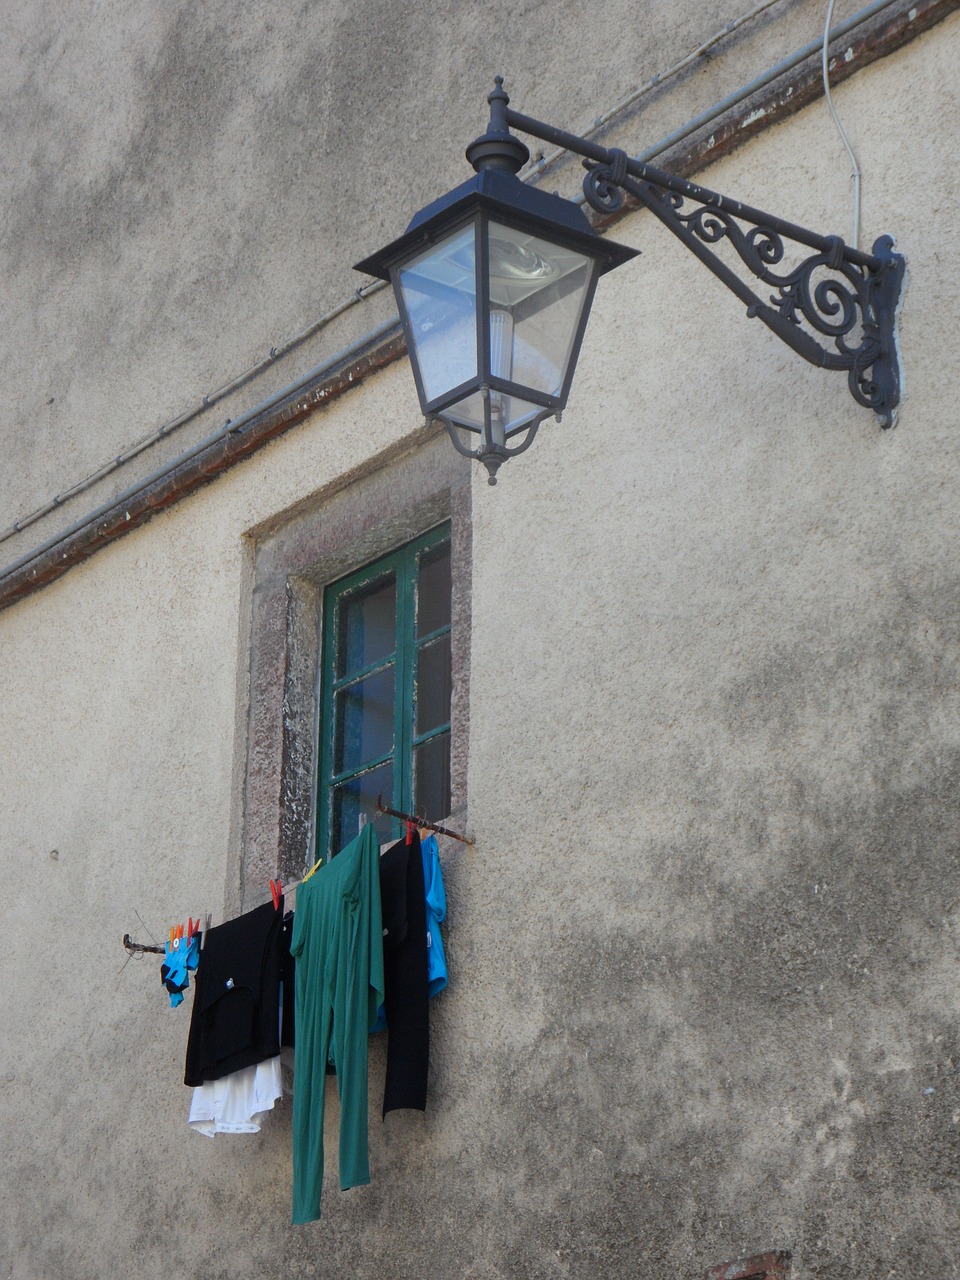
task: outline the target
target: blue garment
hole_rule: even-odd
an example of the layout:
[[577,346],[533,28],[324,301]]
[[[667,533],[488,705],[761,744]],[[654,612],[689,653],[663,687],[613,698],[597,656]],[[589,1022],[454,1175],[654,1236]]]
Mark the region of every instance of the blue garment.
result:
[[448,979],[444,948],[439,925],[446,917],[446,897],[436,836],[430,835],[420,843],[423,862],[427,920],[428,996],[433,997],[446,987]]
[[161,980],[169,995],[171,1006],[177,1008],[183,1001],[183,991],[189,986],[189,972],[197,969],[199,961],[199,934],[195,934],[188,940],[184,937],[180,937],[166,943],[164,961],[161,967]]

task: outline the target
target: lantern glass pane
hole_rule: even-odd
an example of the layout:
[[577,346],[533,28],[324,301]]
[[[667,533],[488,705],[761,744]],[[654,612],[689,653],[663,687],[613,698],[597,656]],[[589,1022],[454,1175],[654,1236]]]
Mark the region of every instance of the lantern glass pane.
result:
[[[535,418],[543,415],[545,406],[520,397],[492,391],[491,403],[502,414],[504,425],[504,435],[508,436],[525,428]],[[470,394],[443,411],[439,416],[475,432],[480,432],[484,424],[484,401],[480,392]]]
[[[488,226],[490,274],[491,373],[548,396],[560,396],[565,384],[568,364],[580,332],[583,308],[590,294],[597,267],[596,260],[580,252],[493,221]],[[518,417],[511,406],[507,419]]]
[[476,316],[477,312],[475,226],[471,223],[436,243],[396,270],[398,289],[406,315],[408,334],[415,349],[410,354],[418,364],[425,401],[430,402],[477,376]]

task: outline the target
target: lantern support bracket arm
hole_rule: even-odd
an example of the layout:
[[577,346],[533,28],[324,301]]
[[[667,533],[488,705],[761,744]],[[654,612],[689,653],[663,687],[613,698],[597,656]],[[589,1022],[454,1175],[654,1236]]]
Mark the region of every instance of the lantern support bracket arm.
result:
[[[825,236],[627,156],[513,110],[503,100],[502,83],[498,80],[496,107],[499,131],[509,127],[580,155],[588,171],[583,183],[586,201],[604,216],[617,212],[626,193],[649,210],[745,304],[749,317],[756,317],[804,359],[818,367],[846,371],[849,390],[858,403],[874,411],[882,427],[893,427],[900,398],[900,374],[896,327],[905,269],[904,257],[893,251],[893,237],[881,235],[870,254],[848,246],[838,236]],[[710,247],[726,239],[745,266],[760,281],[776,290],[765,299],[748,286]],[[785,239],[814,251],[791,269],[775,270],[786,256]]]

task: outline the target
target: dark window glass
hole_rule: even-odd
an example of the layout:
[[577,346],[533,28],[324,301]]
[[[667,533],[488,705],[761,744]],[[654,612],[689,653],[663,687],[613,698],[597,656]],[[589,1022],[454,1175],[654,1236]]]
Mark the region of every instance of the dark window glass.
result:
[[378,768],[354,778],[335,788],[333,802],[332,840],[331,846],[335,852],[357,836],[366,821],[375,821],[381,840],[389,839],[392,831],[392,821],[388,816],[376,815],[375,808],[378,796],[383,796],[385,805],[393,790],[393,763],[389,762]]
[[347,686],[336,694],[337,703],[335,768],[337,773],[357,768],[369,761],[388,754],[392,751],[394,730],[394,668],[392,664],[378,672]]
[[416,687],[416,734],[422,735],[450,721],[451,689],[451,659],[450,632],[419,648]]
[[450,786],[450,732],[445,732],[427,741],[415,750],[415,807],[418,814],[445,813],[449,804]]
[[418,637],[426,636],[443,627],[449,627],[451,620],[451,573],[450,546],[448,542],[439,547],[420,555],[418,589],[418,609],[417,632]]
[[339,614],[339,648],[338,677],[362,670],[392,654],[395,646],[396,590],[396,579],[392,575],[385,580],[356,592],[343,602]]

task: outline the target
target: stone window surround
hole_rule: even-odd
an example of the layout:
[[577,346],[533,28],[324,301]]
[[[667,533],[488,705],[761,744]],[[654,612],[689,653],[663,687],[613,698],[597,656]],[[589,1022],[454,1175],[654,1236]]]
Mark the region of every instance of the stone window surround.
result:
[[371,461],[368,467],[271,522],[252,542],[249,575],[249,702],[240,753],[243,763],[239,909],[244,910],[265,898],[269,879],[279,877],[286,883],[298,880],[314,856],[321,622],[324,586],[384,555],[446,520],[451,522],[452,618],[451,815],[454,825],[464,825],[466,814],[472,556],[471,467],[434,428],[418,434],[417,443]]

